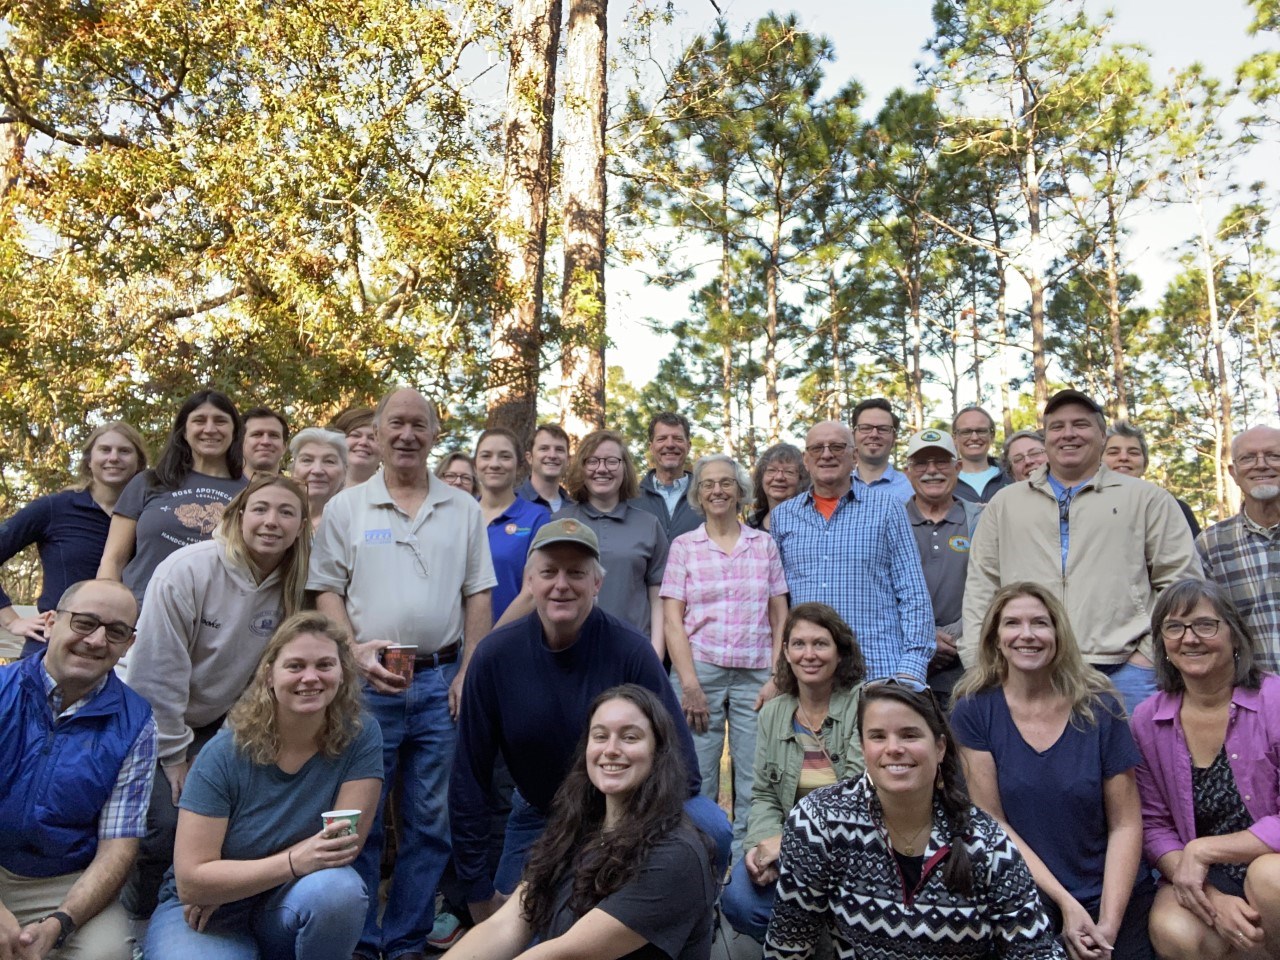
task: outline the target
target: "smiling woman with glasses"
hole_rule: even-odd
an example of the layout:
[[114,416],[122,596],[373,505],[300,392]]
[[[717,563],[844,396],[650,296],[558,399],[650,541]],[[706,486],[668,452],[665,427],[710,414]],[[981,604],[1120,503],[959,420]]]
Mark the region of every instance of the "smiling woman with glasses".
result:
[[768,531],[770,527],[769,513],[780,503],[797,495],[809,487],[810,479],[803,462],[803,453],[799,448],[787,443],[779,443],[768,448],[760,455],[751,474],[752,485],[755,491],[755,499],[746,521],[751,527]]
[[1136,709],[1132,727],[1144,760],[1137,773],[1144,815],[1146,856],[1158,869],[1163,879],[1150,918],[1151,939],[1163,960],[1275,955],[1280,941],[1280,678],[1257,668],[1257,643],[1226,592],[1215,583],[1189,579],[1174,583],[1161,595],[1152,617],[1158,692]]
[[734,855],[740,856],[750,803],[756,740],[756,710],[777,692],[770,671],[781,649],[788,590],[777,545],[769,534],[741,524],[739,510],[753,493],[747,470],[727,455],[716,454],[700,458],[694,466],[688,500],[692,509],[706,518],[702,525],[675,538],[671,546],[661,590],[665,620],[664,632],[672,665],[672,678],[693,736],[701,774],[703,795],[715,801],[720,788],[720,766],[727,730],[734,777]]

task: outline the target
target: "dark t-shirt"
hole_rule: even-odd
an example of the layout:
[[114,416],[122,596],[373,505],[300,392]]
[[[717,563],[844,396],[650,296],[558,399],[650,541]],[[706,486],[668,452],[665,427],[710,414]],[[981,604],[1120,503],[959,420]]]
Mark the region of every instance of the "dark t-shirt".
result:
[[247,485],[247,480],[210,476],[195,472],[190,473],[179,488],[171,490],[158,486],[153,471],[147,470],[134,477],[121,494],[115,508],[115,514],[137,521],[135,554],[123,571],[123,581],[141,605],[147,584],[159,563],[181,547],[210,539],[220,520],[225,507],[236,494]]
[[[623,887],[600,902],[597,907],[648,941],[646,945],[624,956],[621,960],[705,960],[710,957],[712,926],[712,908],[715,898],[707,847],[693,826],[685,822],[655,844],[634,876]],[[572,892],[572,877],[566,874],[556,891],[556,907],[543,939],[551,939],[565,934],[580,918],[569,909],[568,901]]]
[[1118,715],[1119,705],[1109,696],[1094,708],[1094,723],[1087,726],[1080,717],[1071,718],[1057,742],[1042,753],[1031,748],[1022,737],[1010,713],[1002,689],[995,688],[955,702],[951,723],[957,741],[967,748],[992,753],[996,766],[1000,801],[1007,820],[1073,897],[1083,902],[1101,895],[1107,843],[1107,825],[1103,787],[1105,780],[1137,766],[1141,758],[1126,721]]

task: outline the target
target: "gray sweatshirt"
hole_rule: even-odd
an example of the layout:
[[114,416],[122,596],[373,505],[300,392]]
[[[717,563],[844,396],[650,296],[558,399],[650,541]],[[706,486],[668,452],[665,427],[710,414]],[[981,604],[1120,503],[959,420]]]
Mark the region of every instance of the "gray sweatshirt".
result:
[[182,547],[158,565],[147,587],[135,645],[128,653],[125,682],[151,704],[159,732],[159,758],[165,766],[184,762],[193,727],[204,726],[222,717],[239,698],[252,676],[268,640],[284,616],[280,570],[274,571],[259,585],[248,569],[231,564],[221,543],[213,540]]

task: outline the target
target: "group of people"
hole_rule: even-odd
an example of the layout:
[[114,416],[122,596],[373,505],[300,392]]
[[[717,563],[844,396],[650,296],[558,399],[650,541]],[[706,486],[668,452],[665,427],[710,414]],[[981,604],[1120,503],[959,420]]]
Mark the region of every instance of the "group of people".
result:
[[[204,390],[182,404],[155,467],[137,430],[113,421],[89,434],[76,488],[37,500],[0,527],[0,558],[38,542],[45,576],[36,617],[23,619],[0,595],[0,623],[27,640],[22,660],[0,670],[12,783],[0,787],[3,822],[21,825],[0,841],[0,957],[127,957],[131,935],[148,957],[414,958],[443,947],[460,956],[708,957],[714,933],[713,907],[772,958],[809,956],[825,937],[840,956],[1280,957],[1280,437],[1280,430],[1258,426],[1234,438],[1230,470],[1244,497],[1242,513],[1201,531],[1188,507],[1145,479],[1146,439],[1074,389],[1050,397],[1039,430],[1012,433],[994,458],[995,420],[977,406],[906,438],[902,470],[892,464],[902,424],[889,402],[875,398],[744,465],[721,453],[690,460],[690,424],[676,412],[652,418],[642,474],[623,435],[601,429],[573,444],[557,424],[540,425],[528,446],[499,428],[428,466],[440,429],[433,405],[413,389],[291,435],[284,415]],[[715,803],[727,750],[733,823]]]

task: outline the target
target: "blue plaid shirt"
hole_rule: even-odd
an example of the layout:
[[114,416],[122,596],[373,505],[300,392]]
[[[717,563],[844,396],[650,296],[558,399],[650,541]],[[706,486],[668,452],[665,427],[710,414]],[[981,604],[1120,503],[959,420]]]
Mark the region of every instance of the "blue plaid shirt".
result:
[[[156,769],[158,733],[154,718],[148,718],[121,767],[111,793],[100,814],[98,826],[98,840],[144,837],[146,833],[146,817],[151,800],[152,784]],[[43,676],[47,700],[55,719],[66,719],[93,700],[108,681],[106,675],[85,695],[71,704],[64,706],[61,691],[46,669]]]
[[936,645],[934,616],[919,554],[903,504],[894,495],[856,484],[841,499],[830,521],[825,520],[815,507],[811,490],[778,505],[771,514],[771,532],[780,549],[792,605],[805,602],[821,602],[833,607],[853,629],[866,663],[868,680],[905,673],[924,682]]

